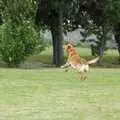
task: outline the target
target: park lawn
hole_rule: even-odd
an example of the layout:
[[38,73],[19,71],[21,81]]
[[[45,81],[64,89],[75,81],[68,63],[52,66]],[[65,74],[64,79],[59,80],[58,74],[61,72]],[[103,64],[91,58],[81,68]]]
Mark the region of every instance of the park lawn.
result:
[[112,68],[108,69],[104,68],[91,68],[88,74],[88,80],[84,81],[79,80],[77,74],[73,71],[66,72],[58,68],[48,68],[32,70],[14,69],[9,69],[1,68],[0,71],[0,120],[120,120],[120,69]]

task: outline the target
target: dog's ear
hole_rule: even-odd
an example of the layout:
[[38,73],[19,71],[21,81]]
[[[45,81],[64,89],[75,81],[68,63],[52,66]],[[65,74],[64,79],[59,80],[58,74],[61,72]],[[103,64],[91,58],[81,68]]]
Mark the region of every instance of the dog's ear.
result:
[[74,45],[73,42],[69,41],[67,41],[66,44],[67,46],[69,44]]
[[67,45],[69,45],[69,44],[73,47],[75,47],[77,45],[72,42],[68,42]]

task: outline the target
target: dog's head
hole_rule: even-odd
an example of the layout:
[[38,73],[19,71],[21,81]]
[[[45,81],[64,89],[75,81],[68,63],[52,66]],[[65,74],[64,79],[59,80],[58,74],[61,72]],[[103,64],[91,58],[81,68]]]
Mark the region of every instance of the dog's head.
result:
[[68,52],[68,53],[73,49],[73,45],[69,43],[69,45],[68,43],[65,47],[66,52]]

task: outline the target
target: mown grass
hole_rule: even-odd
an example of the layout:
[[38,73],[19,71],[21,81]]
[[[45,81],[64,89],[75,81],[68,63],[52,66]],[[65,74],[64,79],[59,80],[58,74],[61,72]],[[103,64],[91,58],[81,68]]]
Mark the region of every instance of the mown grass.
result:
[[58,68],[45,68],[43,69],[34,70],[6,69],[0,69],[0,120],[119,120],[120,118],[120,69],[109,69],[101,68],[103,69],[96,68],[92,68],[88,74],[88,80],[84,81],[79,80],[77,75],[74,71],[66,72],[66,73],[62,70]]
[[[118,62],[118,54],[116,50],[107,50],[103,59],[103,68],[99,68],[99,66],[91,68],[88,74],[88,78],[85,82],[78,79],[78,75],[73,71],[66,72],[59,68],[52,68],[28,69],[16,69],[0,68],[0,120],[119,120],[120,118],[120,70]],[[31,62],[40,62],[50,64],[52,63],[52,59],[51,55],[52,51],[51,47],[49,47],[39,55],[35,55],[31,57],[26,61]],[[82,48],[76,47],[77,50],[81,56],[87,59],[91,59],[90,49],[86,48]]]

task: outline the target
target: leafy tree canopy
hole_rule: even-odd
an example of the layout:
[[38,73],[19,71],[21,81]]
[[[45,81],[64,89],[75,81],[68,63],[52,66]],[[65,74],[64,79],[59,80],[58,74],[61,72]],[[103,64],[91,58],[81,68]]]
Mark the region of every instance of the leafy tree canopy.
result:
[[0,13],[2,14],[4,21],[11,20],[15,23],[21,23],[34,21],[36,8],[36,1],[34,0],[1,0],[0,3]]

